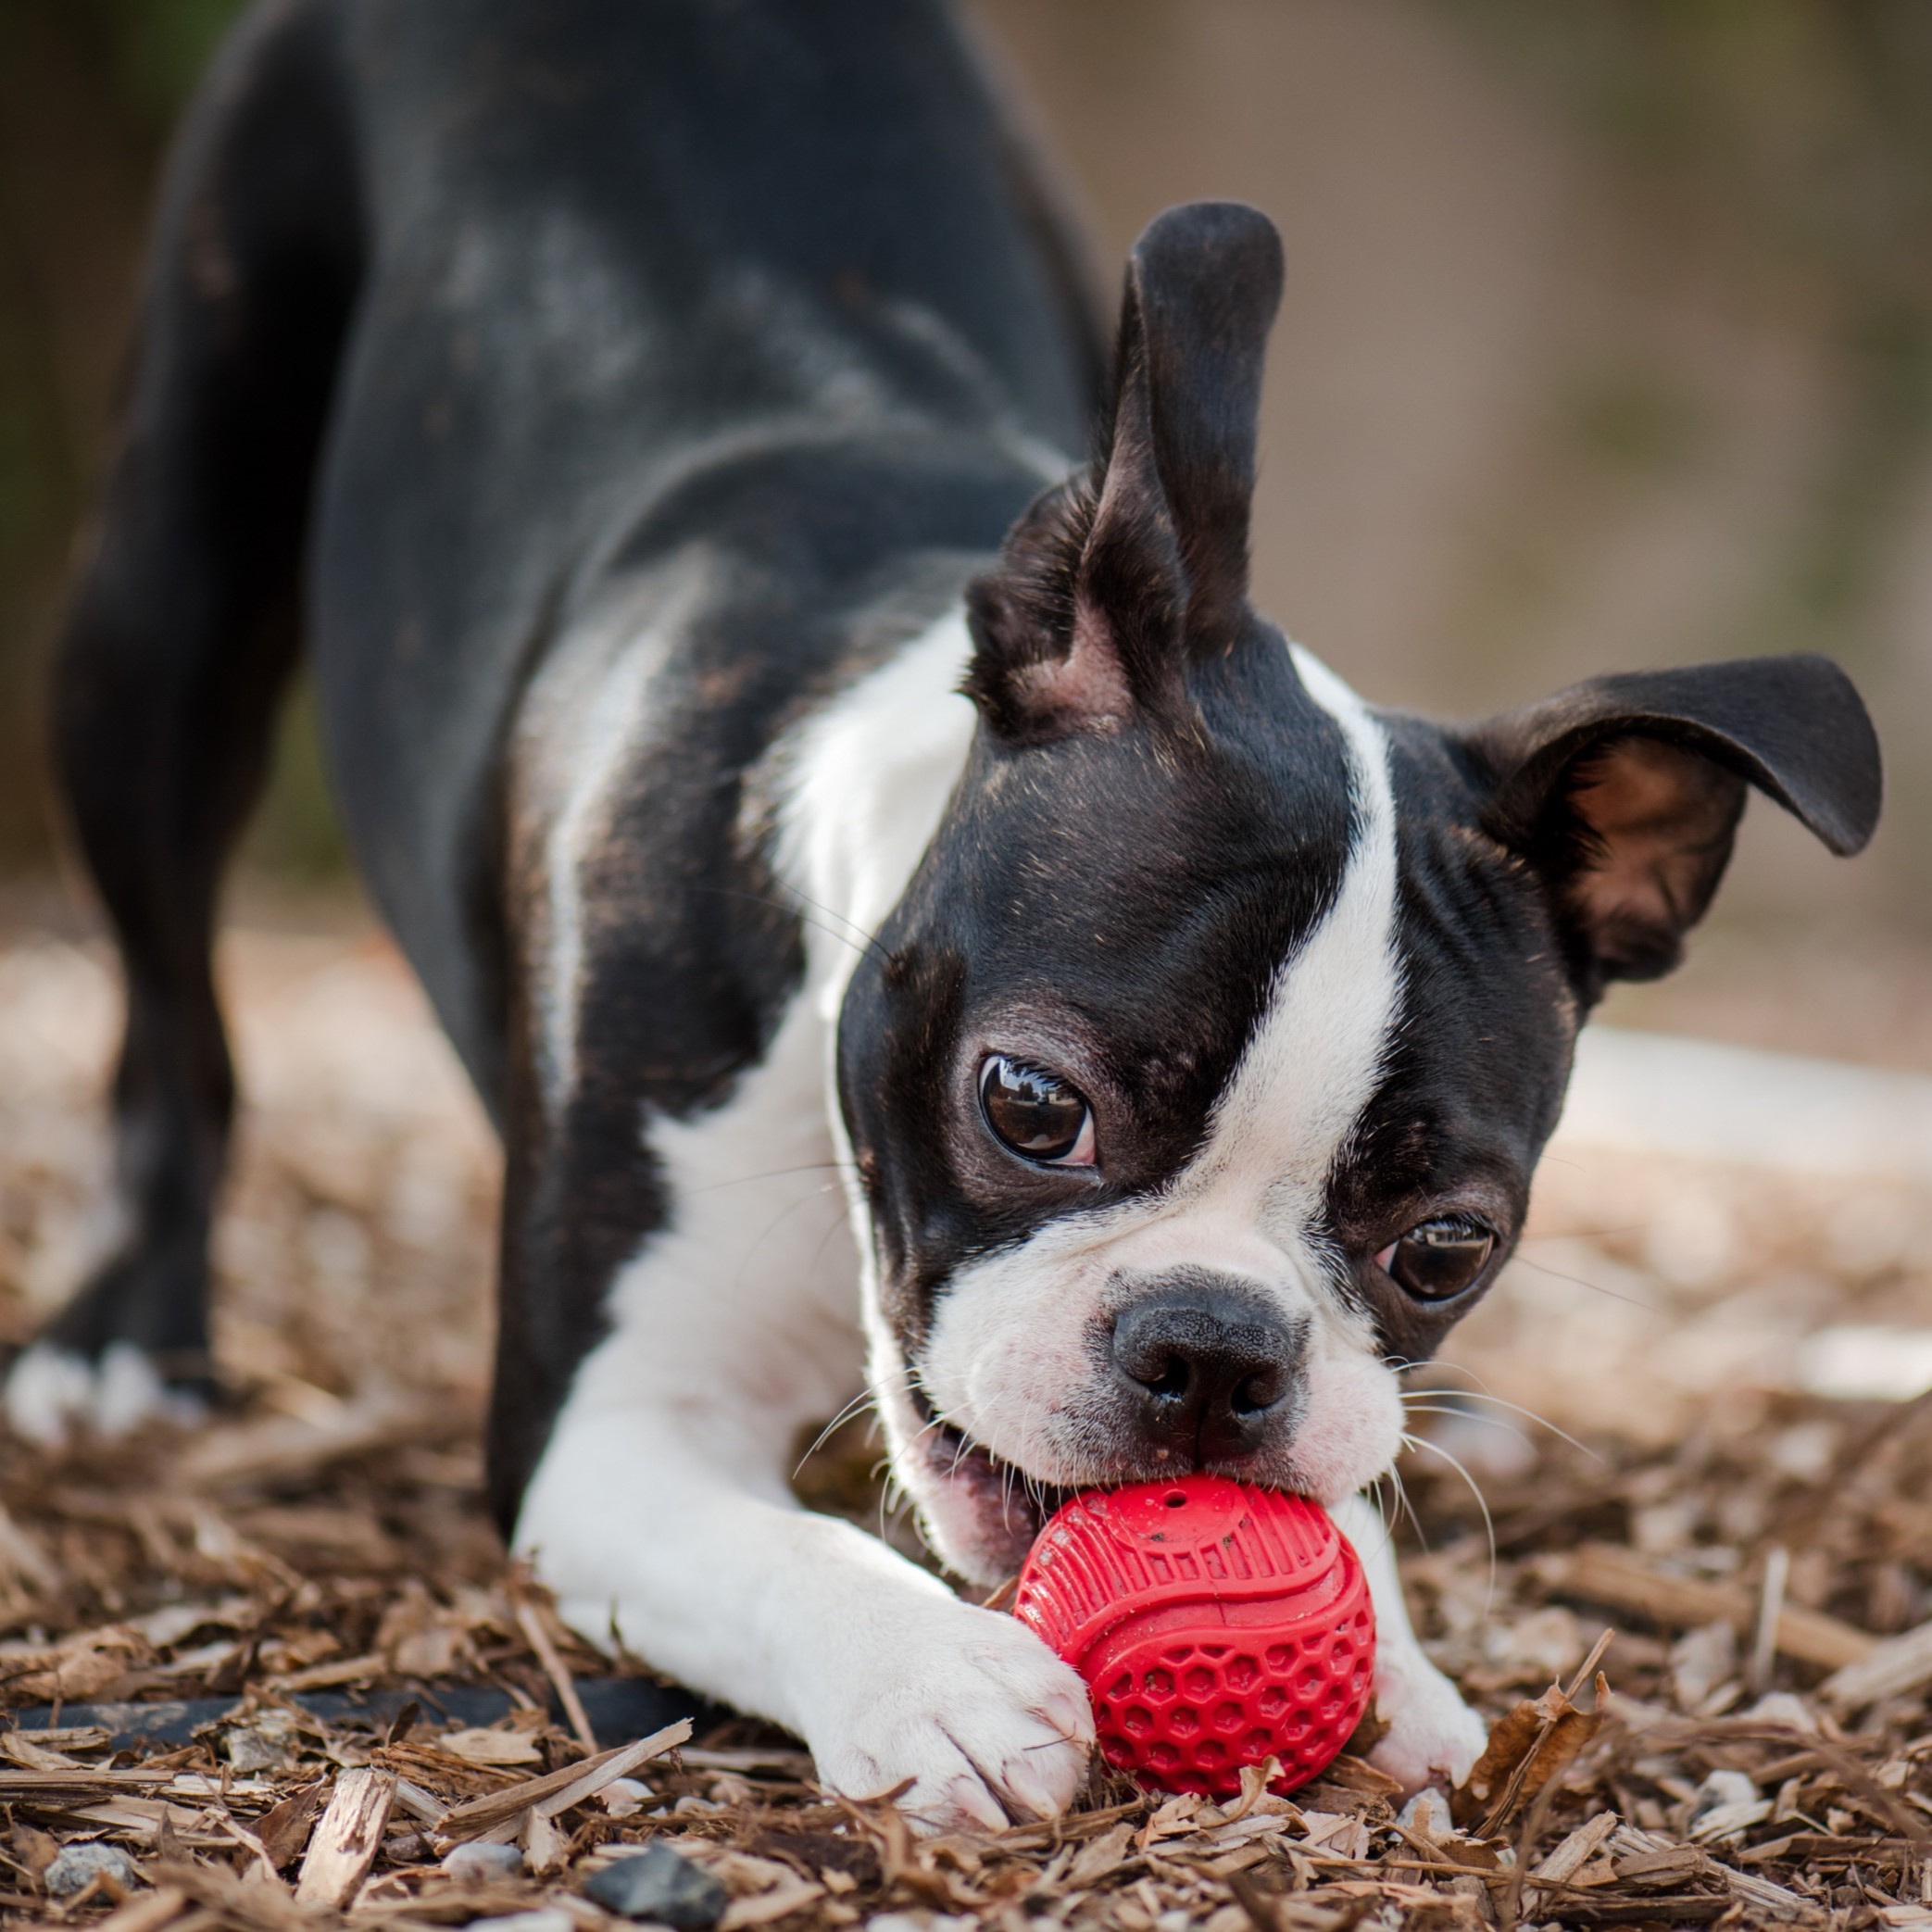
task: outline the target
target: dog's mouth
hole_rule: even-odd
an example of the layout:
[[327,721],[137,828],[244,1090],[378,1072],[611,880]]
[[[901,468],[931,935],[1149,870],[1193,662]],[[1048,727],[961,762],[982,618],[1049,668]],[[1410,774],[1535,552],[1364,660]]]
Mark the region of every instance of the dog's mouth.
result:
[[960,1517],[969,1518],[981,1566],[1008,1574],[1016,1574],[1048,1520],[1085,1487],[1040,1483],[948,1424],[938,1424],[925,1436],[923,1447],[928,1467],[946,1491],[946,1513],[954,1520],[955,1536]]

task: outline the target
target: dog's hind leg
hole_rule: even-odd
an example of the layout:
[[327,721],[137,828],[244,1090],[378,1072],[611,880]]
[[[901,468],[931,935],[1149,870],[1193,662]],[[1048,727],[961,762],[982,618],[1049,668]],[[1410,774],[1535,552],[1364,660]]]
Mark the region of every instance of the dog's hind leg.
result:
[[58,780],[73,834],[111,923],[126,972],[126,1028],[113,1089],[117,1135],[116,1221],[104,1262],[9,1374],[6,1405],[17,1428],[47,1439],[80,1419],[113,1429],[208,1381],[207,1239],[232,1105],[232,1074],[211,972],[210,950],[221,867],[262,786],[279,698],[297,655],[302,555],[312,471],[358,269],[356,205],[324,6],[263,8],[220,56],[178,144],[165,185],[125,420],[54,673],[54,736]]

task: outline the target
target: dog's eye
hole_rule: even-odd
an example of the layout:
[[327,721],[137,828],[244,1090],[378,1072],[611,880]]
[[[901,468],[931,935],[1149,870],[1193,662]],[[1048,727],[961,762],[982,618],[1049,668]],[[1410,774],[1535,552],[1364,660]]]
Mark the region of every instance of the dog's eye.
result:
[[1462,1293],[1478,1278],[1495,1250],[1497,1240],[1494,1232],[1471,1217],[1455,1215],[1432,1219],[1411,1230],[1374,1257],[1378,1265],[1400,1286],[1421,1301],[1443,1301]]
[[1051,1073],[995,1054],[984,1063],[980,1084],[981,1110],[991,1131],[1008,1148],[1032,1161],[1062,1166],[1091,1167],[1095,1161],[1092,1111],[1079,1091]]

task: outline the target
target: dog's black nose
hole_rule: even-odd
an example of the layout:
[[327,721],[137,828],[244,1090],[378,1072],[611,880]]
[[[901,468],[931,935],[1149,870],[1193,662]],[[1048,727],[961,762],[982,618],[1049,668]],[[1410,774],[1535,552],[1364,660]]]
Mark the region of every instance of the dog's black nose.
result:
[[1204,1271],[1170,1278],[1135,1299],[1114,1319],[1112,1358],[1154,1446],[1202,1465],[1244,1458],[1261,1447],[1272,1425],[1286,1417],[1307,1343],[1307,1323],[1286,1319],[1249,1291]]

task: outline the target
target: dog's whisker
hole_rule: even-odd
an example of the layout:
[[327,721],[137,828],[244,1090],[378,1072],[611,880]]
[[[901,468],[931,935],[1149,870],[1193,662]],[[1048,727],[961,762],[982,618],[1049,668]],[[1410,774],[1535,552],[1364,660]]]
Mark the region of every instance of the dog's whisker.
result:
[[1426,1555],[1430,1549],[1429,1539],[1424,1526],[1414,1506],[1399,1470],[1392,1467],[1386,1473],[1394,1488],[1400,1512],[1407,1515]]
[[1405,1432],[1401,1438],[1404,1446],[1411,1449],[1425,1449],[1436,1455],[1458,1473],[1469,1488],[1477,1505],[1484,1523],[1488,1551],[1488,1572],[1485,1612],[1486,1618],[1493,1611],[1497,1576],[1498,1552],[1492,1514],[1480,1486],[1464,1464],[1449,1451],[1425,1437],[1412,1436]]
[[1456,1405],[1470,1402],[1482,1402],[1511,1411],[1546,1430],[1595,1462],[1605,1462],[1605,1458],[1540,1412],[1523,1405],[1494,1395],[1484,1389],[1447,1391],[1424,1390],[1403,1392],[1401,1399],[1408,1412],[1436,1412],[1464,1415],[1473,1420],[1491,1421],[1459,1406],[1451,1406],[1434,1411],[1424,1410],[1414,1398],[1434,1393],[1452,1394]]
[[1655,1304],[1608,1287],[1603,1285],[1564,1272],[1519,1255],[1515,1258],[1524,1266],[1549,1276],[1586,1288],[1662,1317],[1668,1315],[1669,1311]]
[[1458,1418],[1500,1430],[1511,1435],[1520,1441],[1531,1441],[1528,1432],[1503,1418],[1485,1415],[1452,1405],[1434,1405],[1418,1402],[1404,1402],[1405,1413],[1411,1415],[1434,1415]]
[[[694,884],[689,890],[760,905],[794,917],[849,947],[862,959],[869,952],[877,951],[883,960],[889,957],[874,936],[843,916],[801,894],[784,898],[731,887]],[[834,918],[862,936],[863,944],[825,922]]]
[[805,1465],[844,1424],[864,1411],[868,1407],[875,1407],[877,1399],[874,1391],[868,1387],[848,1400],[822,1427],[801,1457],[792,1472],[792,1479],[795,1483]]
[[788,883],[785,889],[785,899],[796,905],[808,907],[827,918],[834,919],[870,946],[878,946],[880,942],[876,933],[844,913],[804,892],[796,885]]
[[890,1519],[897,1513],[898,1504],[895,1499],[904,1494],[888,1462],[883,1462],[872,1472],[875,1480],[884,1475],[880,1489],[877,1512],[877,1534],[882,1541],[885,1540]]
[[831,1172],[843,1176],[857,1170],[852,1162],[834,1160],[812,1162],[733,1177],[686,1190],[691,1198],[764,1181],[819,1172]]
[[1394,1526],[1378,1493],[1383,1478],[1378,1476],[1364,1493],[1375,1512],[1379,1526],[1383,1534],[1383,1542],[1374,1553],[1377,1556],[1392,1548],[1395,1536]]

